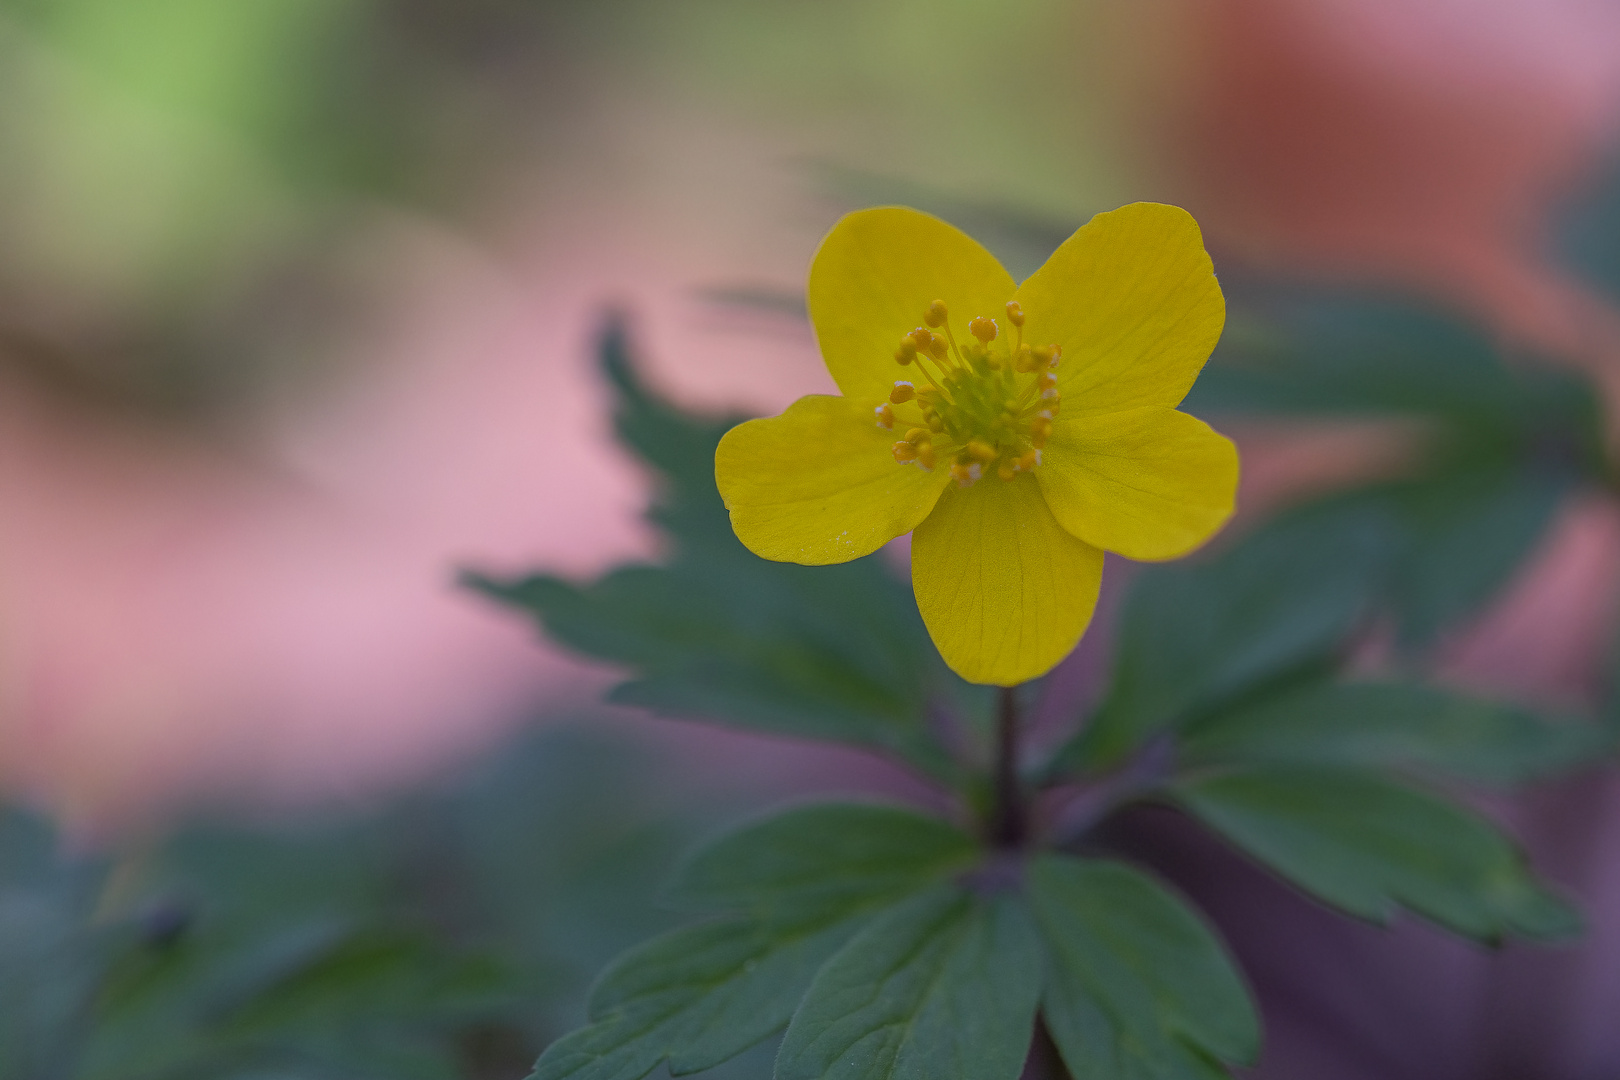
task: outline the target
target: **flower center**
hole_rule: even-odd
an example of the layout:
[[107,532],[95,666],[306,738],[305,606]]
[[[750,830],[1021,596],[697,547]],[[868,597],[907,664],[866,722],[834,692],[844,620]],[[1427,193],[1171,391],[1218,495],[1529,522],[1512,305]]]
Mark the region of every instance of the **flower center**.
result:
[[919,379],[896,381],[889,400],[875,409],[878,425],[891,430],[901,423],[907,434],[892,447],[896,461],[930,470],[948,461],[951,475],[964,488],[990,473],[1005,481],[1038,466],[1060,402],[1055,373],[1061,355],[1057,345],[1031,347],[1023,342],[1024,316],[1016,300],[1006,304],[1006,318],[1013,328],[1010,338],[1002,336],[995,320],[979,314],[967,323],[968,336],[960,342],[951,329],[947,305],[936,299],[925,314],[924,325],[913,329],[901,342],[894,356],[897,364],[915,369]]

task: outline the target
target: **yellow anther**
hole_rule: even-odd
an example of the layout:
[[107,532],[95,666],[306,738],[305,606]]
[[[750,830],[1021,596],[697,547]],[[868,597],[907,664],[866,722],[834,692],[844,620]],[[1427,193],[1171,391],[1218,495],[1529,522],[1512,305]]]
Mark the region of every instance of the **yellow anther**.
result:
[[936,453],[931,442],[924,442],[916,446],[916,462],[919,466],[928,471],[932,470],[936,461]]
[[926,417],[928,426],[931,432],[936,433],[940,433],[944,431],[945,424],[943,418],[937,415],[930,415]]
[[1027,346],[1021,346],[1014,359],[1015,370],[1020,373],[1028,373],[1034,371],[1039,365],[1032,349]]
[[975,439],[968,442],[965,449],[966,454],[972,458],[982,462],[988,462],[994,459],[997,453],[996,448],[983,440]]
[[911,400],[916,396],[916,390],[914,385],[908,381],[901,380],[895,382],[890,394],[890,401],[895,404],[901,404]]
[[1050,390],[1056,387],[1057,383],[1056,375],[1048,370],[1039,373],[1036,382],[1043,390]]
[[1010,459],[1003,459],[997,469],[997,474],[1000,479],[1004,481],[1009,481],[1013,479],[1018,469],[1017,463]]
[[926,351],[930,348],[933,335],[926,327],[919,326],[910,331],[907,336],[916,349]]
[[995,339],[998,333],[998,328],[994,320],[984,316],[977,316],[969,322],[969,332],[981,342],[987,344]]
[[1054,389],[1043,390],[1040,396],[1043,403],[1043,411],[1055,417],[1061,405],[1060,391]]
[[1031,423],[1030,434],[1031,443],[1036,450],[1043,448],[1050,435],[1052,426],[1051,420],[1046,417],[1039,416]]
[[943,325],[948,317],[948,312],[946,306],[942,300],[935,300],[930,305],[925,315],[925,321],[929,327],[937,328]]
[[1020,305],[1017,301],[1009,301],[1006,305],[1006,311],[1009,322],[1016,327],[1022,327],[1025,321],[1025,317]]
[[931,356],[937,360],[944,360],[948,354],[949,346],[947,339],[937,334],[929,334],[928,351]]
[[877,425],[886,429],[892,429],[895,419],[893,409],[887,402],[876,407],[874,411]]
[[1054,344],[1050,346],[1051,352],[1051,357],[1048,363],[1048,367],[1053,370],[1058,369],[1062,354],[1060,346]]
[[900,441],[893,444],[892,449],[893,456],[897,463],[908,463],[914,461],[918,456],[916,448],[910,443],[905,441]]
[[1037,346],[1033,351],[1038,366],[1043,367],[1052,365],[1056,360],[1059,354],[1057,347],[1053,345]]
[[918,349],[915,343],[908,337],[902,341],[895,354],[896,361],[902,366],[909,365],[915,358]]
[[976,462],[969,464],[958,462],[951,466],[950,474],[960,487],[967,487],[979,479],[982,474],[982,466]]
[[931,440],[932,433],[928,428],[920,427],[913,427],[905,434],[906,441],[914,446],[919,446],[922,442]]
[[1042,455],[1040,450],[1036,449],[1032,449],[1025,452],[1020,458],[1018,463],[1019,468],[1024,471],[1032,471],[1040,463]]

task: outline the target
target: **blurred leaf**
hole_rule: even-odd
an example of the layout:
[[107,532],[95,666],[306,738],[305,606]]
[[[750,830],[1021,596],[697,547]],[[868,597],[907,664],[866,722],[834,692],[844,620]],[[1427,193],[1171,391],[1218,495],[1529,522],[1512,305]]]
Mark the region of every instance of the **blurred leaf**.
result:
[[1611,301],[1620,300],[1620,157],[1611,157],[1604,168],[1586,190],[1564,207],[1557,230],[1557,250],[1563,264],[1590,284],[1608,294]]
[[0,808],[0,1080],[28,1080],[51,1075],[76,1059],[93,1003],[106,954],[115,936],[109,929],[88,926],[105,870],[100,860],[67,861],[57,853],[51,832],[32,817]]
[[1375,609],[1392,608],[1403,643],[1421,645],[1492,597],[1519,567],[1570,490],[1570,477],[1531,466],[1496,469],[1485,465],[1425,479],[1384,485],[1318,500],[1263,526],[1212,561],[1150,568],[1134,583],[1122,614],[1110,691],[1094,717],[1055,762],[1062,769],[1090,771],[1112,767],[1156,732],[1175,728],[1266,688],[1269,682],[1313,664],[1324,666]]
[[1604,474],[1600,410],[1591,385],[1566,371],[1504,358],[1483,329],[1402,301],[1282,288],[1239,288],[1232,328],[1189,396],[1186,407],[1201,414],[1208,412],[1407,417],[1427,421],[1430,438],[1405,481],[1384,483],[1323,501],[1349,527],[1353,518],[1377,519],[1388,534],[1381,603],[1395,612],[1403,646],[1426,646],[1450,624],[1471,614],[1496,594],[1530,553],[1573,488]]
[[1378,522],[1319,507],[1296,513],[1263,528],[1211,562],[1150,568],[1133,584],[1120,621],[1111,687],[1096,716],[1058,757],[1061,768],[1091,771],[1113,766],[1150,736],[1253,690],[1257,685],[1328,658],[1363,614],[1381,563],[1385,536]]
[[708,420],[686,415],[649,393],[632,370],[622,331],[616,324],[602,338],[602,364],[620,396],[617,424],[621,439],[657,472],[663,488],[649,515],[676,541],[669,565],[624,567],[589,585],[577,586],[544,574],[503,582],[476,573],[465,576],[469,585],[532,614],[551,635],[581,653],[632,668],[634,677],[610,694],[613,701],[644,706],[667,715],[711,720],[789,735],[857,743],[892,753],[939,777],[953,778],[955,768],[925,728],[929,710],[953,700],[980,709],[985,698],[948,674],[934,652],[908,590],[875,556],[838,566],[812,568],[761,560],[736,541],[713,479],[713,448],[739,417]]
[[1479,783],[1510,785],[1547,776],[1595,759],[1611,750],[1616,737],[1602,725],[1574,718],[1548,719],[1526,709],[1485,701],[1441,688],[1406,682],[1338,683],[1314,680],[1203,717],[1181,732],[1177,745],[1178,760],[1189,769],[1206,765],[1351,766],[1437,773]]
[[922,889],[972,861],[976,852],[971,840],[942,822],[898,808],[826,804],[791,810],[731,833],[698,853],[681,872],[672,892],[687,905],[738,914],[665,935],[627,954],[609,968],[590,997],[591,1024],[551,1045],[536,1066],[538,1080],[637,1080],[666,1059],[677,1075],[712,1067],[742,1052],[787,1024],[817,969],[884,906]]
[[1263,285],[1257,288],[1232,290],[1233,317],[1227,333],[1182,406],[1193,413],[1299,413],[1315,415],[1432,417],[1446,423],[1451,438],[1560,451],[1581,465],[1590,465],[1598,446],[1598,406],[1588,383],[1565,371],[1523,362],[1507,363],[1488,331],[1448,314],[1395,298]]
[[1403,530],[1402,543],[1394,550],[1387,587],[1387,601],[1397,614],[1402,642],[1413,645],[1426,644],[1452,623],[1474,612],[1499,592],[1533,550],[1575,484],[1575,475],[1531,462],[1522,466],[1460,468],[1425,481],[1395,486],[1381,493],[1391,506],[1391,516]]
[[1486,820],[1437,798],[1360,770],[1298,767],[1256,767],[1182,779],[1171,793],[1188,810],[1244,850],[1304,890],[1350,914],[1379,923],[1387,922],[1398,904],[1472,939],[1494,942],[1509,934],[1530,938],[1563,939],[1580,932],[1579,915],[1535,882],[1514,846]]
[[942,885],[886,912],[850,941],[817,973],[786,1034],[777,1058],[776,1080],[935,1080],[940,1077],[972,1077],[976,1080],[1016,1080],[1028,1051],[1040,991],[1041,951],[1023,902],[1007,894],[979,897],[956,886]]
[[1032,862],[1028,875],[1031,900],[1050,955],[1042,1008],[1046,1023],[1075,1080],[1203,1080],[1227,1075],[1219,1060],[1251,1065],[1259,1054],[1260,1028],[1249,993],[1217,938],[1191,910],[1146,875],[1118,863],[1046,855]]
[[521,1076],[564,1017],[577,1014],[587,974],[630,942],[670,925],[648,900],[670,857],[712,811],[666,782],[652,763],[593,725],[591,731],[555,729],[504,752],[457,791],[414,799],[368,819],[273,829],[193,828],[157,849],[121,859],[111,879],[102,860],[63,861],[48,829],[16,816],[0,816],[0,1078],[7,1080],[245,1080],[276,1075],[311,1080],[439,1080]]

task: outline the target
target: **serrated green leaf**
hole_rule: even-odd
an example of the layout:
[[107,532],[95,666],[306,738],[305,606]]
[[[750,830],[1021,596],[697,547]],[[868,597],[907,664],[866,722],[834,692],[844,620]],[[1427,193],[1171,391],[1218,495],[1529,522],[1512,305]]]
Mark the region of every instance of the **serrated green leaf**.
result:
[[683,906],[725,911],[742,911],[775,926],[822,918],[827,910],[844,910],[902,896],[972,863],[979,851],[970,837],[939,819],[897,807],[851,804],[824,804],[793,809],[739,829],[701,850],[678,871],[669,897]]
[[863,919],[848,918],[786,932],[745,917],[734,917],[668,933],[627,954],[608,969],[591,995],[591,1024],[554,1042],[537,1062],[534,1080],[638,1080],[667,1059],[676,1075],[718,1065],[786,1025],[817,968],[860,927]]
[[1116,862],[1045,856],[1032,861],[1028,874],[1030,897],[1047,948],[1048,967],[1041,1011],[1074,1080],[1200,1080],[1227,1076],[1219,1061],[1252,1065],[1259,1052],[1260,1026],[1247,990],[1217,937],[1186,905],[1145,874]]
[[1468,937],[1495,942],[1508,935],[1557,940],[1579,932],[1579,914],[1536,882],[1513,843],[1476,813],[1365,771],[1311,767],[1255,767],[1182,780],[1173,786],[1172,796],[1202,821],[1294,884],[1343,911],[1381,924],[1389,920],[1398,904]]
[[667,1059],[676,1074],[706,1069],[729,1059],[786,1025],[820,965],[882,909],[969,865],[977,852],[970,838],[945,823],[898,807],[826,803],[789,810],[732,832],[697,853],[678,874],[671,895],[686,906],[733,913],[717,921],[670,933],[628,954],[608,969],[591,995],[591,1024],[549,1047],[536,1069],[539,1080],[635,1080]]
[[1090,771],[1112,766],[1156,732],[1173,727],[1260,684],[1326,657],[1362,615],[1385,556],[1385,534],[1376,520],[1344,521],[1337,515],[1314,509],[1285,517],[1248,538],[1213,562],[1152,568],[1133,585],[1121,619],[1110,691],[1096,715],[1060,757],[1060,767]]
[[818,973],[788,1029],[777,1058],[776,1080],[936,1080],[940,1077],[971,1077],[975,1080],[1016,1080],[1027,1055],[1038,1001],[1042,962],[1038,940],[1022,900],[1010,895],[979,896],[955,885],[942,885],[888,910],[847,943]]
[[1476,782],[1507,785],[1521,783],[1590,761],[1611,750],[1615,735],[1602,725],[1573,718],[1551,719],[1519,707],[1475,698],[1455,691],[1409,682],[1343,683],[1314,680],[1204,717],[1180,733],[1176,754],[1183,765],[1304,765],[1394,768],[1442,774]]
[[675,550],[668,565],[621,567],[589,585],[576,585],[545,574],[500,580],[476,573],[464,574],[464,584],[532,615],[553,638],[586,656],[628,667],[630,679],[610,693],[611,699],[676,717],[709,720],[787,735],[854,743],[891,753],[948,782],[957,779],[957,769],[926,728],[929,709],[945,703],[982,710],[984,699],[945,669],[927,636],[909,589],[874,556],[841,565],[814,568],[761,560],[737,541],[714,481],[713,454],[720,438],[740,417],[713,419],[690,416],[660,400],[636,379],[621,333],[612,330],[603,341],[603,366],[619,392],[619,436],[652,468],[661,483],[649,516],[669,533]]

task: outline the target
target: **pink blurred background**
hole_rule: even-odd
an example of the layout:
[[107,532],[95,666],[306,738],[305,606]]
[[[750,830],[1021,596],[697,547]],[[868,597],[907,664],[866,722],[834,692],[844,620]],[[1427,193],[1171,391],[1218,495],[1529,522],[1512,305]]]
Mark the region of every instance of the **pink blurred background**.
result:
[[[214,20],[148,61],[116,48],[117,8],[87,0],[54,22],[0,6],[0,45],[22,104],[1,108],[0,415],[0,776],[11,793],[89,831],[133,827],[195,802],[264,804],[365,798],[468,758],[546,704],[591,699],[608,677],[535,642],[524,625],[451,587],[457,565],[589,573],[652,546],[638,519],[644,481],[611,442],[588,343],[605,304],[628,308],[655,380],[689,404],[771,410],[828,384],[805,326],[790,315],[731,311],[702,300],[704,287],[739,283],[795,293],[817,240],[848,200],[817,180],[820,162],[1073,222],[1130,198],[1165,198],[1193,209],[1218,255],[1301,277],[1398,283],[1468,307],[1506,338],[1537,343],[1616,385],[1616,312],[1549,259],[1549,214],[1613,152],[1620,90],[1620,11],[1580,0],[1155,2],[1124,9],[1019,2],[928,17],[904,3],[834,5],[844,20],[722,3],[556,10],[514,29],[496,4],[451,17],[427,4],[403,5],[379,26],[294,3],[255,3],[246,29]],[[1589,690],[1614,612],[1616,513],[1600,500],[1573,509],[1496,611],[1452,651],[1449,674],[1532,694],[1577,699]],[[408,134],[411,186],[312,179],[264,134],[262,115],[343,34],[382,34],[406,60],[430,65],[438,106]],[[1245,431],[1248,506],[1342,477],[1348,461],[1378,459],[1376,433]],[[1023,58],[1009,79],[911,78],[894,70],[901,54],[951,61],[1006,50]],[[202,356],[201,403],[164,399],[164,350]],[[195,60],[223,43],[256,61],[242,77]],[[177,26],[198,6],[164,0]]]
[[[740,314],[702,301],[703,287],[739,283],[795,293],[814,245],[845,203],[816,180],[818,161],[1074,221],[1133,197],[1164,198],[1194,210],[1216,251],[1281,273],[1399,283],[1469,307],[1506,337],[1539,343],[1615,385],[1616,313],[1546,258],[1548,213],[1612,151],[1620,92],[1620,12],[1580,0],[1154,2],[1124,10],[1024,2],[924,18],[906,4],[844,5],[838,31],[803,13],[712,4],[558,12],[519,27],[409,4],[385,27],[260,0],[246,29],[215,20],[146,62],[106,45],[121,28],[115,6],[84,1],[56,23],[0,10],[0,41],[29,105],[7,108],[0,256],[0,777],[12,793],[90,830],[149,820],[197,800],[260,803],[361,798],[467,758],[532,713],[534,703],[589,699],[606,677],[535,643],[523,625],[450,587],[457,565],[589,573],[650,546],[638,520],[643,481],[610,441],[588,342],[605,304],[628,308],[655,379],[690,404],[770,410],[827,385],[805,327],[790,315]],[[385,32],[408,61],[447,25],[473,43],[430,56],[441,112],[412,133],[429,195],[306,180],[266,146],[252,110],[220,113],[217,95],[269,102],[343,34]],[[1455,659],[1456,671],[1555,695],[1586,686],[1612,610],[1615,514],[1595,504],[1571,513],[1544,555]],[[1248,506],[1344,476],[1347,461],[1378,457],[1376,433],[1257,430],[1246,434]],[[187,409],[149,401],[167,348],[233,368],[231,391]],[[892,58],[914,48],[948,62],[1007,46],[1026,59],[1012,79],[897,78]],[[194,62],[223,43],[258,61],[256,85]],[[483,34],[531,34],[490,60]],[[177,26],[197,5],[164,0]]]

